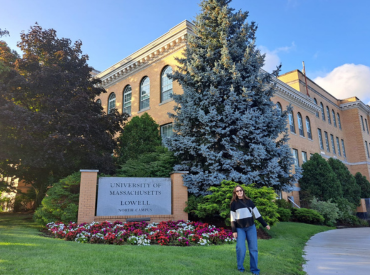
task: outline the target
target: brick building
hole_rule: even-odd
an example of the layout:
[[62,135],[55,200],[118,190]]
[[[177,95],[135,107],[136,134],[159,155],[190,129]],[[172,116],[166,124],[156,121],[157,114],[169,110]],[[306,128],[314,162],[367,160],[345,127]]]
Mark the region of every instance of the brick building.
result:
[[[277,86],[277,91],[272,100],[278,107],[284,110],[290,103],[293,107],[293,111],[289,116],[290,139],[289,143],[295,158],[296,165],[300,165],[309,159],[311,154],[318,153],[327,158],[333,157],[341,160],[353,174],[360,172],[369,179],[370,171],[370,138],[369,129],[370,107],[362,102],[356,97],[341,100],[336,98],[307,77],[299,69],[282,75],[275,79]],[[187,35],[192,34],[192,23],[185,20],[154,41],[97,75],[102,81],[102,86],[109,92],[100,96],[99,100],[107,113],[112,108],[116,108],[121,112],[125,111],[134,116],[139,115],[145,112],[152,116],[161,127],[161,135],[170,135],[172,131],[172,122],[167,113],[172,112],[175,103],[169,95],[173,93],[178,94],[182,93],[181,87],[167,78],[166,74],[177,68],[176,57],[181,57],[184,49]],[[299,204],[299,187],[296,186],[292,194],[288,194]]]

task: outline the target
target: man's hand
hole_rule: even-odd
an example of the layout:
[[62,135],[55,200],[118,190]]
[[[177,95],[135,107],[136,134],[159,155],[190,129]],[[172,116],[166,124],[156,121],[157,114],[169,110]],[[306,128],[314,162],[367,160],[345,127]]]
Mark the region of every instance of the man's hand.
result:
[[233,236],[236,240],[237,236],[237,232],[234,232],[233,235]]
[[270,230],[270,226],[268,225],[267,224],[266,229]]

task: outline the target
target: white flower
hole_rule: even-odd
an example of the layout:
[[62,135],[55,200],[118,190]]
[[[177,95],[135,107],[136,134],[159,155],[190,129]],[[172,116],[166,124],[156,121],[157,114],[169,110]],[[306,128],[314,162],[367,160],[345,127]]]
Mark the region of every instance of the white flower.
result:
[[198,242],[198,244],[202,245],[203,246],[207,246],[211,243],[206,239],[201,238]]

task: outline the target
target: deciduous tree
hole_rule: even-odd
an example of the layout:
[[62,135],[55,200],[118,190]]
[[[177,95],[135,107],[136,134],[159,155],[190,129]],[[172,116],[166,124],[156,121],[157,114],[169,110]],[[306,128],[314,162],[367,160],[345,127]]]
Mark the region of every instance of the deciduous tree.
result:
[[355,179],[357,183],[360,187],[361,191],[361,198],[370,198],[370,183],[365,176],[364,176],[359,172],[358,171],[355,175]]
[[302,165],[303,172],[302,173],[302,177],[299,181],[300,186],[301,190],[301,199],[306,200],[311,200],[313,196],[322,201],[327,201],[331,199],[335,200],[343,197],[343,193],[341,184],[336,175],[326,160],[318,154],[316,152],[310,159]]
[[340,160],[331,158],[328,161],[328,163],[331,167],[337,178],[341,184],[343,194],[343,198],[347,199],[349,202],[355,205],[358,205],[360,201],[361,195],[361,189],[359,185],[357,183],[354,176],[352,175],[348,169]]
[[119,146],[116,152],[117,156],[117,164],[119,165],[123,164],[130,159],[137,159],[141,154],[155,152],[157,146],[161,146],[161,137],[159,131],[159,126],[154,120],[148,113],[144,113],[144,114],[140,116],[136,116],[131,119],[122,130],[119,139]]
[[101,106],[94,101],[95,97],[106,91],[98,86],[100,80],[91,77],[92,68],[87,65],[88,56],[83,54],[81,49],[82,41],[73,42],[66,38],[58,38],[55,29],[43,29],[36,24],[27,33],[21,33],[21,40],[18,45],[24,55],[15,61],[12,69],[0,75],[0,174],[7,176],[15,176],[27,183],[32,184],[37,192],[36,206],[39,205],[49,185],[66,176],[80,169],[98,169],[104,173],[109,173],[114,169],[112,154],[116,144],[114,137],[120,129],[125,118],[116,111],[105,115]]

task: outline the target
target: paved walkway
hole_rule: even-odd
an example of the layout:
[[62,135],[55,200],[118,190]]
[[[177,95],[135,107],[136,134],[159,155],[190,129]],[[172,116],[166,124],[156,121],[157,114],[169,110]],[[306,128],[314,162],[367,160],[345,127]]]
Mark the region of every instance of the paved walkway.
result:
[[307,261],[303,268],[308,275],[330,274],[353,275],[366,275],[370,274],[370,227],[365,228],[359,228],[337,229],[319,233],[312,237],[306,244],[304,251],[306,255],[304,257]]

